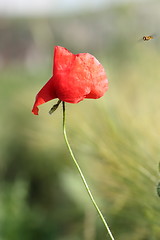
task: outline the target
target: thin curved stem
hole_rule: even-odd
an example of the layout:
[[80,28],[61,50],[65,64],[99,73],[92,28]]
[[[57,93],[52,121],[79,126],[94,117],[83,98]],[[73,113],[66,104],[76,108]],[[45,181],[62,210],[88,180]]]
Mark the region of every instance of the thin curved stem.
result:
[[105,219],[96,202],[94,199],[93,195],[92,194],[86,181],[84,176],[78,163],[75,157],[68,141],[67,135],[66,132],[66,121],[65,106],[65,102],[62,102],[63,106],[63,131],[64,137],[67,147],[74,162],[77,168],[83,182],[90,198],[98,213],[107,231],[109,235],[112,240],[115,240],[109,227]]

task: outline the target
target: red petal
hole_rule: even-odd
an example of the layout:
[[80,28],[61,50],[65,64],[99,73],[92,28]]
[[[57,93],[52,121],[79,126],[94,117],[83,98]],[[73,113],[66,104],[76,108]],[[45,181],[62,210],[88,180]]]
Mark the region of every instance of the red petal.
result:
[[53,68],[53,74],[54,76],[57,72],[66,70],[70,68],[73,61],[75,57],[75,55],[70,52],[65,48],[60,46],[55,46],[54,51]]
[[36,96],[35,102],[33,107],[32,112],[33,113],[36,115],[38,115],[38,110],[39,112],[38,106],[51,100],[57,97],[55,96],[57,95],[55,95],[53,86],[54,80],[52,76],[49,80],[38,93]]
[[90,98],[95,99],[102,97],[108,89],[108,80],[105,71],[103,67],[95,57],[91,60],[93,60],[90,64],[90,71],[92,74],[92,85],[90,93],[86,96],[86,98]]
[[55,88],[56,94],[59,99],[63,101],[72,103],[76,103],[86,98],[98,98],[104,95],[104,94],[108,88],[108,81],[103,67],[98,61],[95,57],[88,53],[83,53],[75,55],[71,53],[66,49],[62,47],[58,46],[55,48],[54,63],[54,68]]

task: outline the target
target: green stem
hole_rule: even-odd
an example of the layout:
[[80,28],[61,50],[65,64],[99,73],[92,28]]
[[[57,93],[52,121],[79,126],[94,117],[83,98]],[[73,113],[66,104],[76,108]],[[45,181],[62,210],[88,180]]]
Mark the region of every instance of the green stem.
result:
[[78,163],[75,157],[68,141],[67,135],[66,132],[66,127],[65,125],[66,121],[65,106],[65,102],[62,102],[63,106],[63,131],[64,137],[67,147],[74,162],[77,168],[83,182],[88,193],[90,198],[98,213],[108,233],[111,239],[114,240],[114,238],[108,225],[105,219],[96,202],[94,199],[93,195],[92,194],[86,181],[84,176]]

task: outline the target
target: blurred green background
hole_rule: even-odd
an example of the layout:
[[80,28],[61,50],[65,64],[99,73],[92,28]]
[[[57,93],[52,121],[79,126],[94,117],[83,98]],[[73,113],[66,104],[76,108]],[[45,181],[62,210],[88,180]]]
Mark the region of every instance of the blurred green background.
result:
[[[112,230],[116,240],[160,240],[160,200],[157,195],[156,186],[160,179],[158,164],[160,160],[160,61],[159,11],[160,1],[134,1],[109,4],[105,3],[102,8],[92,9],[85,7],[80,11],[76,10],[56,14],[56,8],[54,13],[30,16],[1,14],[0,21],[0,107],[1,111],[0,124],[0,240],[82,240],[99,240],[108,239],[103,225],[90,201],[65,145],[62,132],[62,110],[61,106],[52,116],[48,115],[49,110],[56,100],[40,106],[40,116],[34,116],[31,111],[35,96],[38,91],[51,76],[52,70],[53,46],[58,45],[64,46],[74,53],[88,52],[96,56],[104,66],[109,80],[109,89],[103,98],[96,100],[85,100],[78,104],[67,104],[67,132],[75,154],[93,193]],[[140,40],[144,35],[157,34],[152,41],[144,42]]]

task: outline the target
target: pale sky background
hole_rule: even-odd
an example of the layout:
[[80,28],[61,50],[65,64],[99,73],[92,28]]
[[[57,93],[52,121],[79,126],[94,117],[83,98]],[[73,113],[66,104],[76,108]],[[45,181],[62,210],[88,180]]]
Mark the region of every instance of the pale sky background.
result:
[[103,8],[105,6],[112,4],[127,2],[141,2],[146,0],[0,0],[0,16],[13,15],[44,15],[51,14],[55,15],[60,14],[74,13],[74,12],[94,10],[99,8]]

